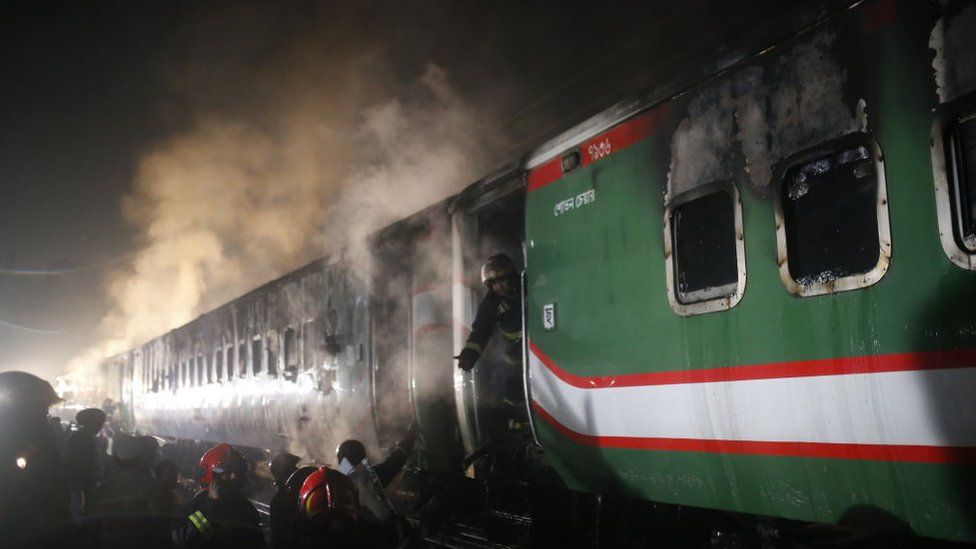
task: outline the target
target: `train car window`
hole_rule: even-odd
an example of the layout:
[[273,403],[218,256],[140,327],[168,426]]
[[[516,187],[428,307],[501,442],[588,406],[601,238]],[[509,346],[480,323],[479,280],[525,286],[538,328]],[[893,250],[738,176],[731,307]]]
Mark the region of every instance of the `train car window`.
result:
[[223,381],[223,349],[219,349],[214,352],[214,360],[213,358],[215,373],[215,380],[219,382]]
[[297,379],[297,373],[299,369],[300,357],[298,349],[296,333],[295,329],[290,327],[285,330],[284,337],[284,377],[293,381]]
[[178,380],[177,382],[178,372],[178,365],[174,362],[168,362],[167,365],[168,374],[167,385],[169,390],[175,393],[178,386]]
[[975,98],[971,95],[944,107],[948,112],[942,114],[933,127],[932,138],[932,154],[939,228],[943,249],[953,263],[964,268],[976,270],[976,109],[973,105]]
[[180,387],[187,387],[187,366],[186,361],[180,361],[178,364],[179,373],[178,376],[178,382]]
[[234,350],[233,346],[229,345],[224,348],[224,351],[226,367],[227,379],[231,381],[234,377],[234,372],[235,370],[234,365],[233,354]]
[[776,205],[778,250],[781,278],[788,290],[797,296],[814,296],[867,287],[881,279],[888,267],[891,249],[886,191],[882,158],[877,144],[865,135],[859,134],[828,143],[793,158],[778,171],[780,185]]
[[666,209],[665,238],[669,301],[674,311],[683,316],[713,312],[731,308],[741,299],[745,284],[744,245],[740,198],[736,187],[730,182],[717,182],[698,187],[671,199]]
[[263,350],[263,341],[259,338],[253,340],[251,352],[252,367],[251,371],[253,375],[258,375],[261,371],[261,365]]
[[278,353],[276,353],[273,346],[274,340],[270,339],[277,334],[269,334],[269,343],[266,347],[267,363],[267,372],[270,377],[277,377],[278,373]]
[[954,235],[961,248],[971,253],[976,251],[976,110],[964,114],[952,127],[949,134],[950,185],[951,203],[953,208],[954,228]]
[[241,342],[237,348],[237,353],[238,369],[239,377],[245,377],[247,374],[247,349],[245,343]]

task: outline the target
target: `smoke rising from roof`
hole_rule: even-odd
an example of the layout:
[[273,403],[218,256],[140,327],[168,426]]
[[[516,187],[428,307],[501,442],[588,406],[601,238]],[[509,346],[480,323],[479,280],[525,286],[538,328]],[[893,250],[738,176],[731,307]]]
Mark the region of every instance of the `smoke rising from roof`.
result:
[[[167,73],[177,103],[189,104],[194,115],[175,121],[181,130],[142,154],[133,188],[122,201],[124,216],[138,231],[141,248],[133,262],[109,275],[106,287],[114,305],[99,329],[104,338],[70,363],[69,370],[93,366],[100,360],[138,345],[321,255],[348,251],[361,261],[365,236],[384,225],[463,188],[478,175],[500,141],[485,129],[489,108],[470,109],[453,87],[448,72],[431,63],[406,63],[381,45],[357,43],[365,38],[336,35],[314,26],[293,37],[280,29],[263,35],[270,52],[250,43],[242,52],[213,52],[206,48],[220,42],[208,36],[199,50],[191,47],[187,62],[169,61]],[[245,28],[261,24],[257,13],[233,21]],[[363,13],[350,8],[341,16],[358,20]],[[190,35],[201,31],[191,24]]]

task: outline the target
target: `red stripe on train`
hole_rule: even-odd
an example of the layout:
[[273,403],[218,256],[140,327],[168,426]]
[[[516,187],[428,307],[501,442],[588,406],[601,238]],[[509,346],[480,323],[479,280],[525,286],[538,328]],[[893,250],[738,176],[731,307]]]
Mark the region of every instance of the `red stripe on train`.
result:
[[588,141],[581,145],[582,165],[587,166],[605,157],[620,151],[651,136],[655,133],[669,110],[669,106],[663,106],[637,117],[632,120]]
[[529,342],[531,351],[551,371],[563,381],[573,386],[586,389],[735,381],[833,375],[841,375],[976,367],[976,349],[950,350],[835,358],[701,369],[614,375],[610,376],[582,376],[571,373],[561,368],[533,342]]
[[562,424],[533,400],[533,409],[562,435],[580,445],[610,448],[730,454],[817,458],[848,459],[874,461],[932,463],[976,463],[976,447],[836,443],[768,441],[754,441],[678,438],[607,436],[588,435],[576,432]]
[[[580,145],[581,165],[586,166],[622,150],[654,134],[669,110],[668,106],[663,106],[638,116],[602,134],[587,141]],[[531,192],[563,178],[562,161],[561,156],[545,162],[531,171],[528,176],[528,192]]]

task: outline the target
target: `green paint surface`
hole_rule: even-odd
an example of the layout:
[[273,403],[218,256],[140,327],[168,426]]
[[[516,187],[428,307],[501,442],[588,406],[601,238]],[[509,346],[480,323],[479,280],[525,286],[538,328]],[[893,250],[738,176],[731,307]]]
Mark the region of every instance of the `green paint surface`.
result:
[[[687,112],[686,98],[678,98],[658,134],[528,194],[526,209],[527,271],[527,322],[531,339],[568,372],[588,376],[698,369],[790,361],[976,347],[976,274],[952,265],[940,247],[929,142],[935,96],[927,44],[930,21],[908,3],[899,3],[896,22],[868,35],[853,11],[836,27],[851,48],[841,52],[846,72],[845,104],[866,99],[869,131],[883,149],[893,247],[892,264],[883,279],[873,287],[816,297],[798,298],[789,294],[780,280],[776,255],[776,230],[772,200],[751,186],[743,169],[733,178],[742,198],[748,284],[740,304],[728,311],[688,317],[677,316],[668,304],[663,237],[664,190],[670,162],[670,136]],[[572,489],[620,492],[653,500],[830,523],[842,522],[868,505],[905,522],[918,535],[976,541],[976,472],[969,466],[607,449],[580,446],[564,438],[536,414],[535,425],[549,460]],[[554,205],[592,189],[596,201],[554,216]],[[542,305],[556,303],[558,329],[546,332],[542,327]],[[931,422],[937,430],[941,416],[951,413],[934,393]]]

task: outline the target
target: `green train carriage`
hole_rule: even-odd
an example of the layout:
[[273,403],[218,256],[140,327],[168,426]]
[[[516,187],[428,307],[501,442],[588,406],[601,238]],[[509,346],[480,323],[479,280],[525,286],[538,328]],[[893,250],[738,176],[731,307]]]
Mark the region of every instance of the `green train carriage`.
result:
[[525,235],[529,395],[534,431],[550,463],[573,490],[807,521],[879,528],[886,516],[920,536],[976,542],[976,328],[972,198],[976,168],[972,58],[975,46],[963,30],[976,16],[972,4],[948,5],[941,14],[923,3],[879,1],[858,4],[753,57],[743,59],[673,98],[626,105],[549,143],[528,161]]

